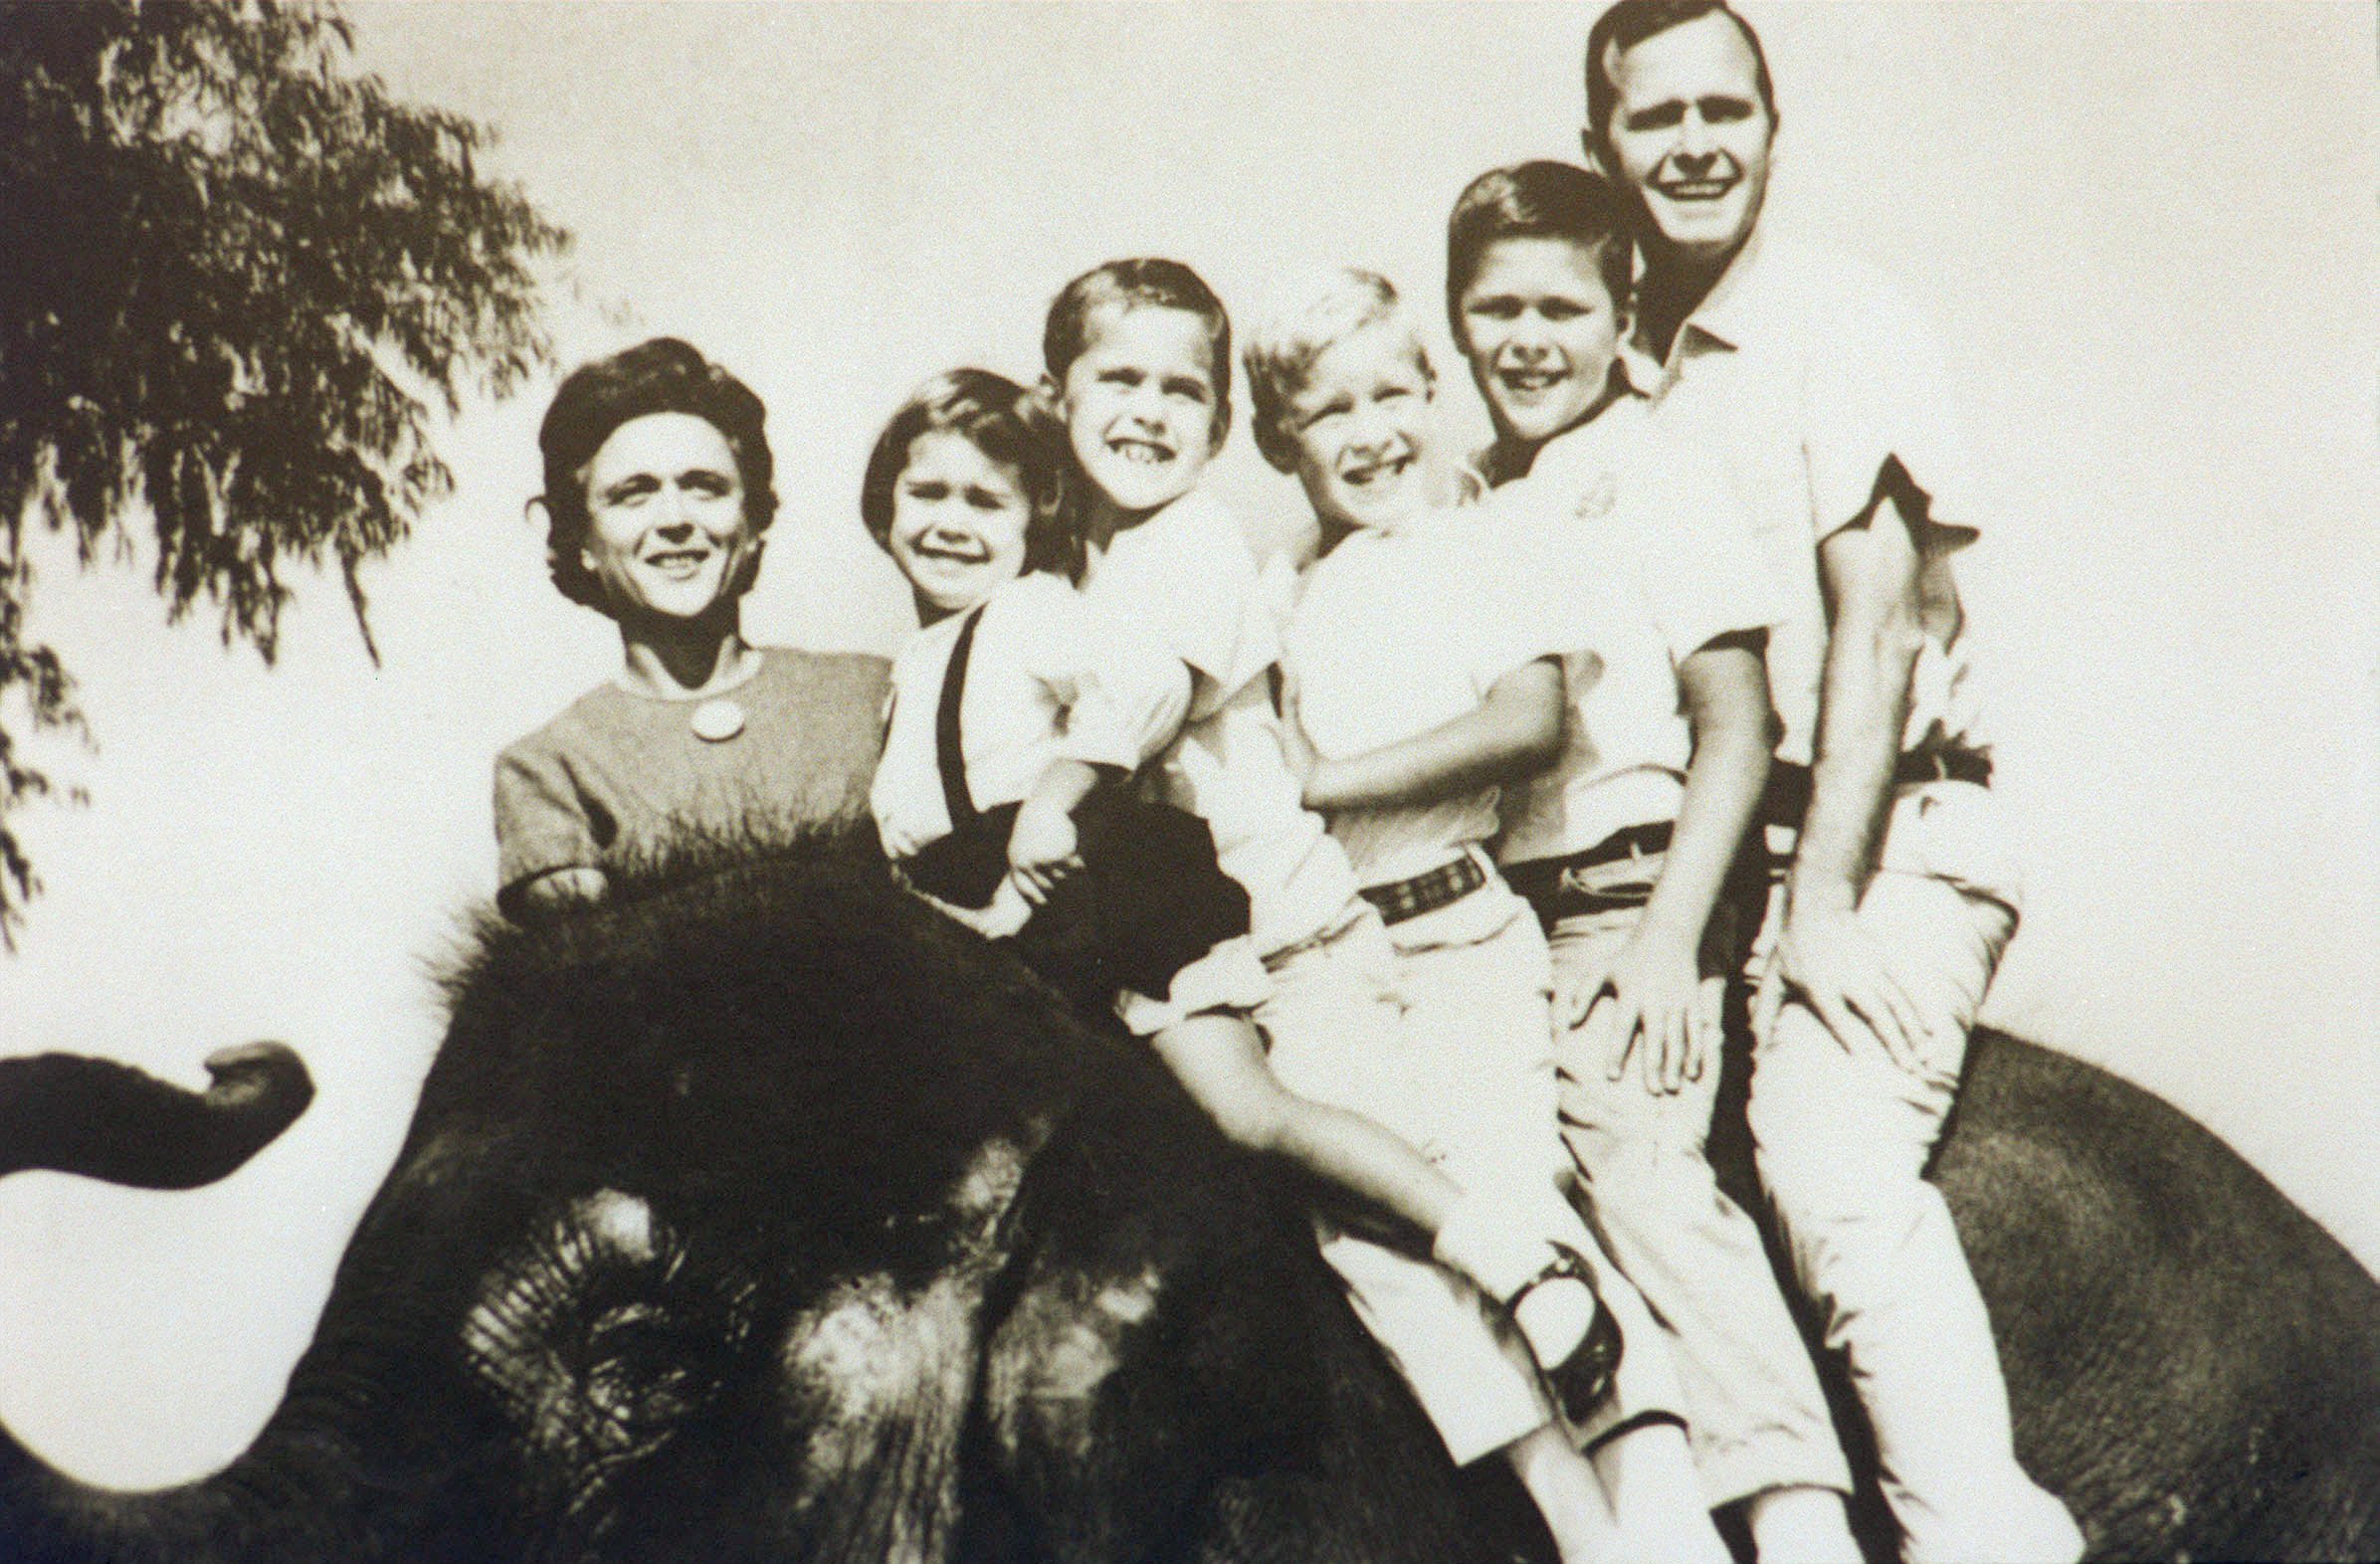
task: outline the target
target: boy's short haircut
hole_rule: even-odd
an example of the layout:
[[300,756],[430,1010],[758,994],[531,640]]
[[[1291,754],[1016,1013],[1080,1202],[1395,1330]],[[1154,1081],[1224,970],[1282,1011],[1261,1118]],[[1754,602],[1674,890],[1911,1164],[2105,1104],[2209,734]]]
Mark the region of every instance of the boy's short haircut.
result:
[[1605,142],[1617,98],[1617,87],[1604,65],[1613,49],[1623,53],[1657,35],[1713,13],[1725,15],[1742,35],[1754,59],[1756,89],[1773,125],[1778,118],[1771,75],[1759,37],[1749,23],[1724,0],[1618,0],[1597,18],[1588,35],[1584,64],[1588,134],[1597,143]]
[[1628,200],[1615,184],[1587,168],[1550,160],[1534,160],[1488,171],[1473,181],[1456,201],[1448,224],[1447,300],[1450,329],[1459,345],[1469,348],[1460,300],[1475,280],[1488,248],[1500,240],[1519,238],[1560,239],[1597,253],[1599,273],[1615,306],[1626,306],[1630,292],[1633,241]]
[[[548,566],[554,585],[567,599],[602,611],[605,605],[604,589],[580,558],[591,522],[584,477],[586,469],[617,428],[642,416],[678,412],[702,419],[719,432],[737,465],[746,518],[755,536],[767,530],[777,507],[763,402],[746,385],[681,338],[658,337],[579,366],[560,382],[539,429],[548,534]],[[748,588],[759,563],[756,549],[735,592]]]
[[914,391],[892,415],[875,443],[866,468],[861,498],[862,518],[872,538],[889,552],[897,482],[909,463],[911,444],[926,434],[952,433],[966,440],[989,460],[1016,469],[1030,504],[1023,569],[1080,577],[1083,562],[1082,545],[1067,517],[1069,454],[1063,429],[1027,388],[988,370],[961,368],[931,378]]
[[1046,318],[1043,346],[1045,367],[1052,380],[1063,385],[1069,368],[1090,346],[1090,320],[1093,312],[1104,305],[1168,307],[1188,312],[1200,318],[1208,337],[1210,368],[1216,399],[1213,427],[1215,445],[1220,448],[1230,425],[1232,337],[1228,314],[1216,293],[1190,266],[1165,258],[1135,258],[1107,262],[1070,281],[1053,299]]
[[1266,460],[1286,471],[1294,464],[1295,450],[1282,428],[1290,398],[1303,387],[1315,361],[1331,347],[1368,327],[1384,323],[1403,328],[1423,376],[1434,382],[1435,372],[1425,347],[1403,309],[1396,290],[1382,275],[1355,267],[1313,273],[1282,288],[1250,335],[1243,353],[1252,399],[1252,431]]

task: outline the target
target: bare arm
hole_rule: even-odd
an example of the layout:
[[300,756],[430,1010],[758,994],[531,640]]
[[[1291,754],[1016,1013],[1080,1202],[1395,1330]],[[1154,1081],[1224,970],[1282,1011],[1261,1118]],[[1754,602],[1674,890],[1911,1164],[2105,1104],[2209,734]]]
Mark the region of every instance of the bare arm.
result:
[[1084,760],[1062,757],[1049,762],[1016,816],[1008,846],[1011,879],[1030,905],[1041,905],[1059,881],[1081,868],[1079,836],[1071,815],[1100,781],[1100,768]]
[[1871,523],[1835,531],[1820,547],[1820,565],[1832,619],[1824,672],[1812,779],[1812,801],[1788,881],[1788,911],[1845,912],[1855,907],[1873,868],[1909,703],[1911,675],[1923,641],[1918,554],[1896,499],[1881,498]]
[[1848,1050],[1870,1034],[1906,1068],[1918,1067],[1917,1040],[1926,1030],[1921,1014],[1887,972],[1881,951],[1855,920],[1856,908],[1874,868],[1909,702],[1911,675],[1924,637],[1915,532],[1925,517],[1906,515],[1901,498],[1881,496],[1868,523],[1839,529],[1820,545],[1820,566],[1832,620],[1822,685],[1811,803],[1786,884],[1785,921],[1759,1010],[1761,1027],[1771,1026],[1788,990],[1804,998]]
[[1691,953],[1698,947],[1735,854],[1756,811],[1767,778],[1777,724],[1767,691],[1763,632],[1718,637],[1685,660],[1678,674],[1694,743],[1676,826],[1658,884],[1648,901],[1638,937],[1658,939]]
[[1717,637],[1680,664],[1679,681],[1695,741],[1680,811],[1661,875],[1635,931],[1596,989],[1559,995],[1564,1024],[1574,1026],[1589,1018],[1617,1033],[1602,1048],[1609,1075],[1617,1079],[1638,1048],[1649,1089],[1674,1093],[1702,1076],[1718,1045],[1720,992],[1715,974],[1706,991],[1699,961],[1700,944],[1734,854],[1758,806],[1774,743],[1775,721],[1766,686],[1763,632]]
[[1560,747],[1564,690],[1559,662],[1539,658],[1497,679],[1480,707],[1411,738],[1342,759],[1317,759],[1306,776],[1305,805],[1322,812],[1433,802],[1530,773],[1550,763]]

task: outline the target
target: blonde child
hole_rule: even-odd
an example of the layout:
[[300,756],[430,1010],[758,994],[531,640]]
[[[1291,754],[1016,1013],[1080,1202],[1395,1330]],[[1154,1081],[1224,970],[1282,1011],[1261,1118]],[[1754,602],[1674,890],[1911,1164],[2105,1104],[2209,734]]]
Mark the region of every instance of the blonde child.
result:
[[[1151,788],[1210,823],[1223,868],[1250,892],[1253,933],[1183,972],[1165,996],[1134,996],[1124,1009],[1131,1024],[1214,1050],[1250,1050],[1248,1019],[1263,1033],[1274,1073],[1299,1096],[1351,1109],[1396,1131],[1430,1157],[1465,1194],[1436,1230],[1436,1254],[1515,1310],[1535,1360],[1497,1337],[1480,1296],[1453,1276],[1317,1219],[1325,1257],[1347,1283],[1354,1306],[1405,1376],[1459,1464],[1500,1453],[1538,1505],[1566,1559],[1608,1553],[1708,1559],[1724,1556],[1697,1505],[1682,1514],[1645,1453],[1675,1436],[1677,1396],[1649,1318],[1556,1189],[1549,1100],[1536,1146],[1516,1147],[1464,1109],[1480,1097],[1465,1084],[1462,1105],[1438,1099],[1434,1043],[1410,1022],[1381,912],[1361,895],[1344,852],[1302,800],[1272,694],[1280,654],[1278,614],[1236,520],[1195,485],[1229,428],[1230,325],[1217,297],[1189,268],[1167,260],[1108,263],[1071,282],[1053,303],[1045,333],[1045,396],[1063,418],[1080,480],[1087,598],[1113,618],[1152,629],[1193,680],[1188,721],[1151,770]],[[1615,1395],[1605,1396],[1601,1333],[1585,1329],[1593,1301],[1581,1281],[1602,1290],[1626,1341]],[[1548,1401],[1539,1366],[1601,1453],[1590,1467]],[[1548,1271],[1500,1234],[1516,1218],[1561,1260]],[[1253,998],[1226,977],[1252,948],[1271,984]]]
[[[1557,752],[1563,729],[1564,674],[1491,520],[1457,504],[1465,487],[1438,442],[1431,363],[1385,279],[1353,270],[1328,273],[1288,291],[1246,350],[1260,448],[1273,466],[1297,478],[1318,518],[1321,552],[1304,577],[1284,642],[1287,727],[1303,770],[1303,802],[1323,814],[1387,927],[1411,1021],[1430,1042],[1429,1100],[1444,1118],[1510,1168],[1530,1168],[1550,1188],[1568,1169],[1555,1129],[1549,960],[1530,909],[1502,883],[1488,856],[1500,786],[1537,770]],[[1612,1463],[1641,1490],[1660,1557],[1723,1557],[1692,1471],[1675,1380],[1665,1380]],[[1612,1275],[1606,1293],[1633,1290]]]

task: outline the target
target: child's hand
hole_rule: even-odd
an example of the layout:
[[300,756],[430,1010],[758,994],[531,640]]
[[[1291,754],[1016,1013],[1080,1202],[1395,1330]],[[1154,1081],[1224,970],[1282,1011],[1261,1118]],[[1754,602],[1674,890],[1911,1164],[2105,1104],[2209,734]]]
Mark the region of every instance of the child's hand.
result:
[[990,938],[1001,939],[1014,935],[1031,919],[1033,909],[1020,890],[1014,874],[1001,880],[975,925]]
[[1007,848],[1011,872],[1005,883],[1012,883],[1030,905],[1041,906],[1058,883],[1084,867],[1079,851],[1079,835],[1072,817],[1064,810],[1037,799],[1027,801],[1019,810]]
[[980,909],[961,907],[904,882],[907,891],[929,904],[944,915],[986,939],[1003,939],[1015,934],[1030,918],[1032,909],[1023,899],[1011,878],[1003,878],[987,905]]
[[1583,1018],[1591,1046],[1606,1059],[1608,1079],[1619,1080],[1625,1074],[1632,1054],[1639,1055],[1648,1092],[1675,1095],[1689,1081],[1699,1082],[1717,1054],[1724,979],[1700,977],[1691,947],[1677,950],[1639,939],[1629,942],[1593,993],[1568,996],[1572,1008],[1585,999]]

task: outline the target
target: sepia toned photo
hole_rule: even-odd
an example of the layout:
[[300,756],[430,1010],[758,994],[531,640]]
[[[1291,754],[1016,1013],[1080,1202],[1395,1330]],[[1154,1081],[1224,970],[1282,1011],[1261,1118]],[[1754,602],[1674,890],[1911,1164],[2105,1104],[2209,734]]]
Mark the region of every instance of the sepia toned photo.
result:
[[0,1560],[386,1561],[2035,1561],[2380,1557],[2380,13],[2365,3],[726,3],[722,0],[0,0]]

